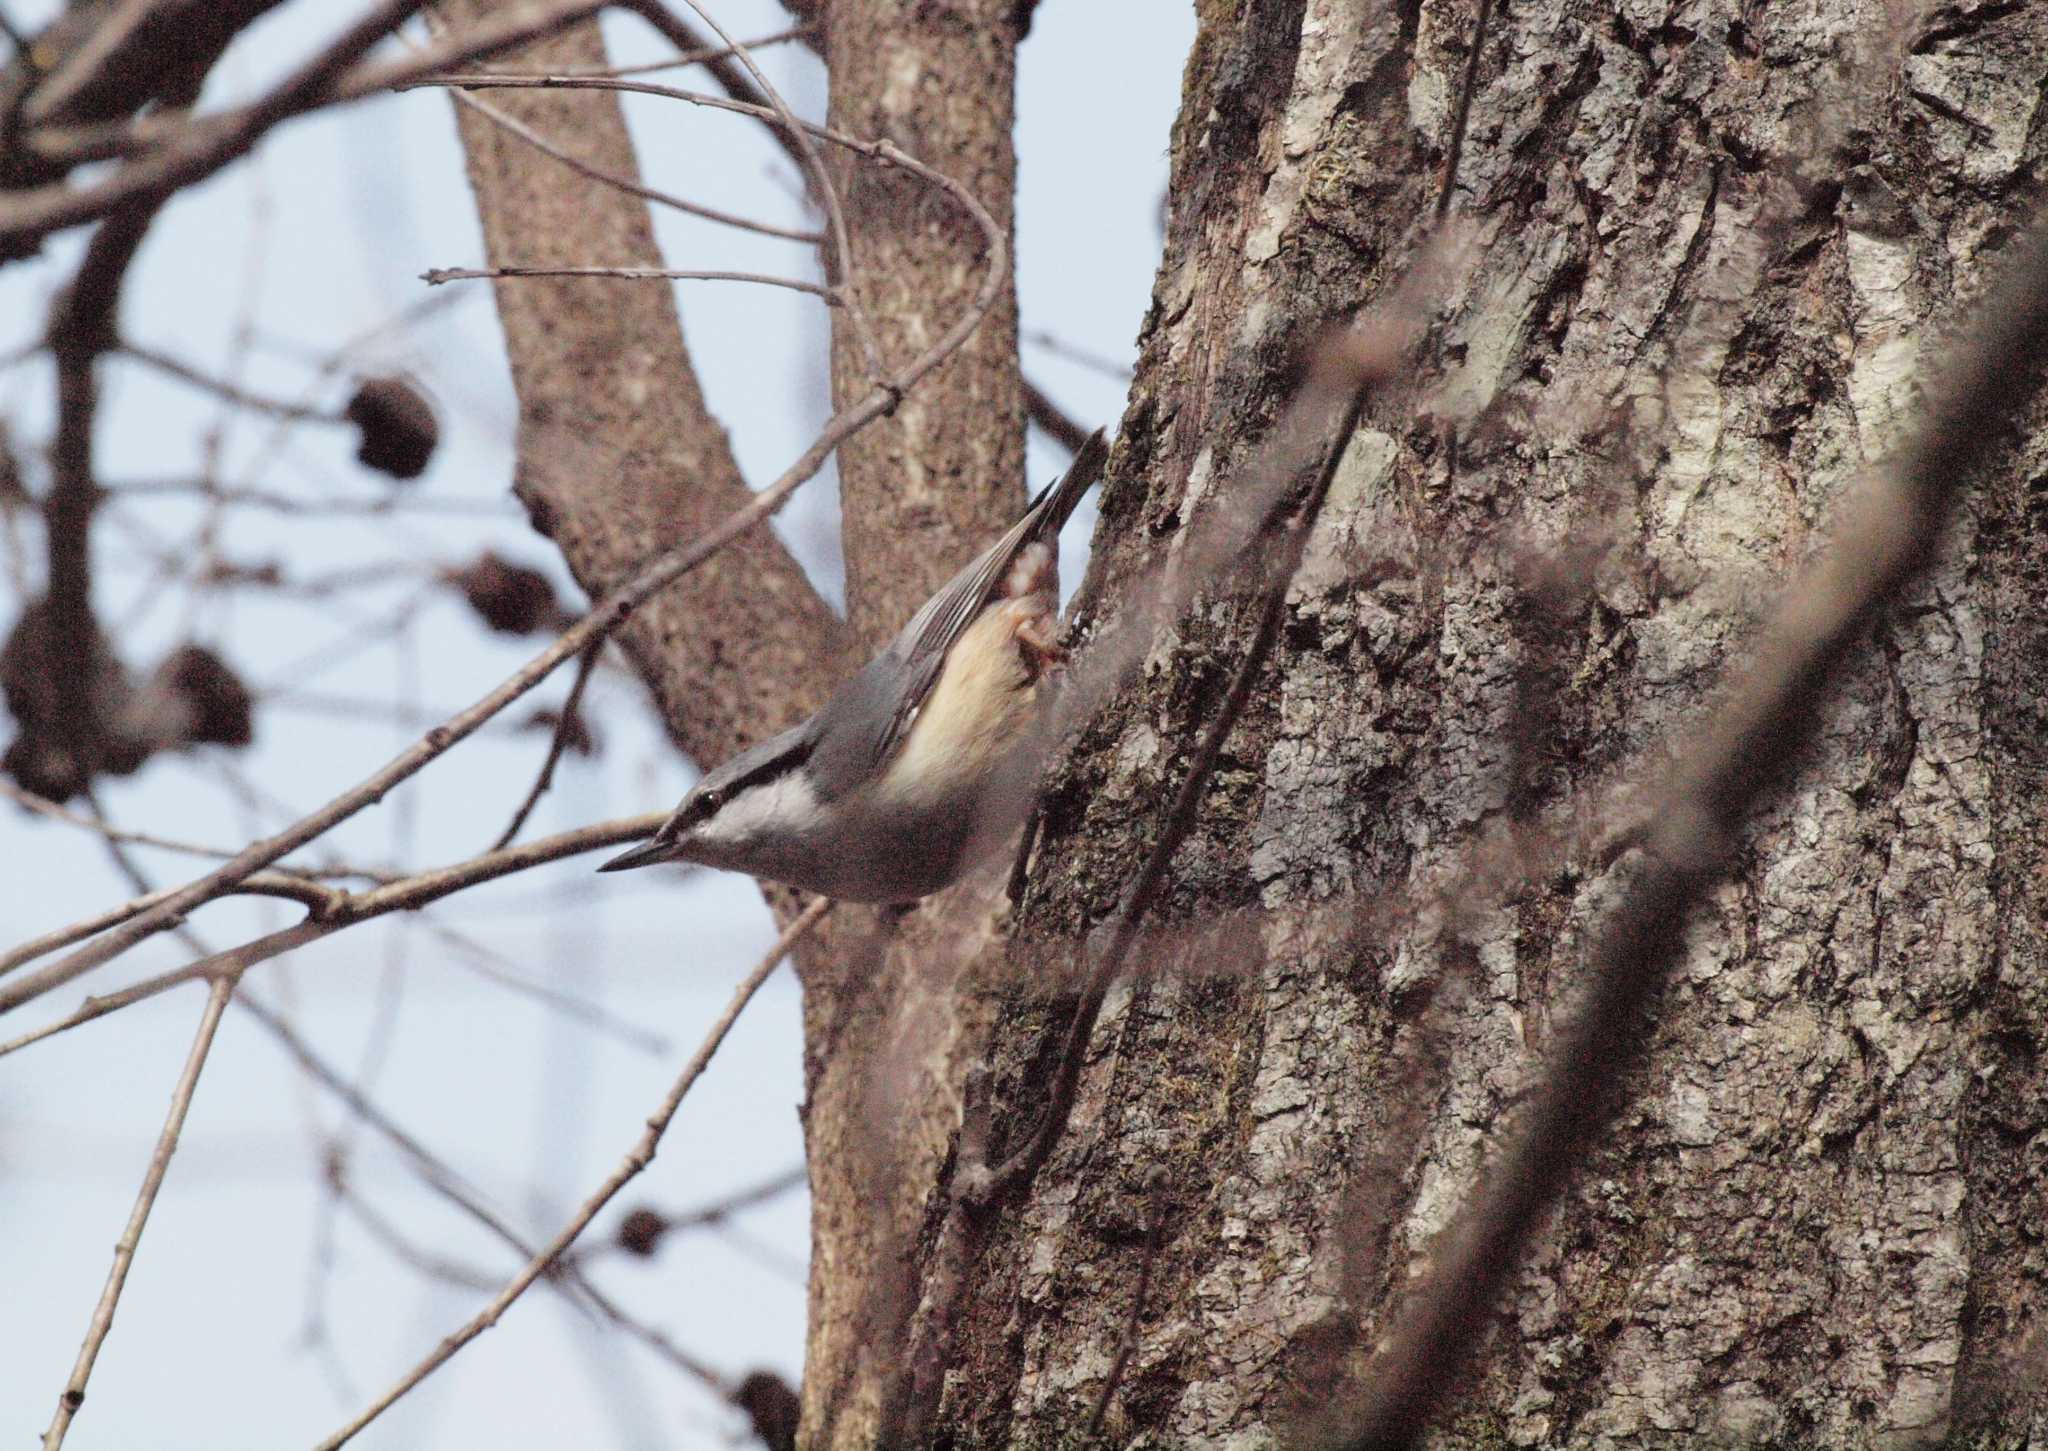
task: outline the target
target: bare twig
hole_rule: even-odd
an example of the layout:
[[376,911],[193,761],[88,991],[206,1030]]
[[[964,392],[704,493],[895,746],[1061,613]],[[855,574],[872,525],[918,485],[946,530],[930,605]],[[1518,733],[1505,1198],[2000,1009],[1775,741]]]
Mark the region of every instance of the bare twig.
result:
[[489,849],[496,851],[508,847],[522,828],[540,799],[551,786],[555,771],[577,722],[583,694],[602,652],[602,642],[591,644],[579,659],[577,670],[554,730],[541,770],[508,824]]
[[[141,914],[168,899],[176,889],[164,888],[145,893],[100,914],[32,938],[0,955],[0,975],[42,956],[88,938]],[[251,875],[232,889],[232,894],[277,897],[298,902],[321,911],[346,895],[304,877],[283,873],[264,872]]]
[[489,1329],[534,1281],[549,1270],[612,1198],[651,1162],[672,1119],[744,1007],[796,943],[831,909],[830,898],[814,900],[782,933],[770,951],[740,984],[733,998],[645,1126],[642,1135],[613,1174],[583,1204],[550,1243],[471,1321],[442,1340],[433,1351],[349,1424],[321,1443],[317,1451],[336,1451],[485,1330]]
[[664,60],[623,67],[579,68],[561,72],[565,74],[614,77],[639,75],[709,63],[731,58],[742,48],[753,51],[811,36],[818,30],[814,24],[806,22],[759,37],[739,42],[731,46],[702,46],[684,50]]
[[[460,89],[451,91],[452,98],[544,154],[592,180],[687,214],[756,233],[815,245],[823,240],[821,233],[806,229],[783,228],[684,199],[648,186],[634,178],[605,171],[578,158],[514,116],[471,93]],[[426,277],[430,283],[448,278],[431,272]]]
[[[890,375],[878,351],[852,275],[852,254],[843,212],[832,177],[811,139],[817,128],[801,124],[743,45],[738,45],[698,0],[683,1],[733,54],[735,60],[744,68],[781,132],[796,149],[801,164],[812,178],[815,194],[826,215],[832,250],[826,279],[838,290],[849,322],[859,342],[873,383],[886,386]],[[687,48],[694,35],[671,14],[661,0],[621,0],[628,7],[679,46]]]
[[285,419],[345,425],[349,422],[339,411],[300,403],[294,403],[255,394],[228,380],[214,376],[159,350],[125,340],[119,346],[119,353],[238,406]]
[[115,1248],[112,1268],[92,1317],[78,1357],[43,1440],[44,1451],[57,1451],[85,1397],[87,1385],[99,1352],[107,1336],[143,1232],[177,1145],[196,1087],[234,984],[224,977],[214,982],[182,1071],[174,1087],[168,1111],[127,1224]]
[[1784,774],[1824,694],[1873,616],[1926,568],[1967,482],[2008,443],[2008,425],[2039,385],[2040,359],[2048,349],[2048,227],[2039,227],[2015,248],[2015,259],[1989,296],[1972,341],[1929,378],[1941,390],[1917,434],[1888,465],[1866,478],[1845,504],[1833,545],[1786,594],[1766,631],[1755,661],[1659,794],[1625,890],[1589,947],[1586,998],[1560,1034],[1514,1138],[1471,1199],[1424,1277],[1412,1285],[1365,1380],[1365,1396],[1345,1445],[1376,1450],[1412,1447],[1472,1355],[1499,1294],[1519,1265],[1528,1240],[1591,1145],[1624,1104],[1620,1086],[1651,1040],[1644,1021],[1680,951],[1689,911],[1717,879],[1744,817]]
[[433,268],[419,275],[429,286],[464,280],[489,280],[542,277],[581,277],[635,280],[661,280],[726,281],[774,286],[811,294],[838,306],[842,290],[801,280],[760,273],[716,270],[691,270],[633,266],[507,266],[479,268]]
[[[229,973],[237,976],[259,963],[348,927],[396,911],[415,909],[472,886],[568,856],[643,838],[664,820],[664,813],[649,814],[582,828],[393,881],[361,894],[334,892],[321,913],[291,927],[141,981],[113,993],[89,998],[74,1013],[0,1045],[0,1058],[43,1039],[147,999],[189,980]],[[12,1006],[32,999],[76,977],[64,959],[22,979],[0,994],[0,1000]],[[134,913],[130,921],[161,909],[178,894],[170,891]]]
[[[112,841],[155,848],[185,855],[225,861],[234,855],[232,850],[112,825],[78,813],[21,788],[4,779],[0,779],[0,794],[32,813],[88,831]],[[306,879],[352,877],[374,880],[396,880],[395,874],[366,868],[344,867],[293,868],[290,873],[280,873]],[[5,971],[4,959],[0,959],[0,971]]]

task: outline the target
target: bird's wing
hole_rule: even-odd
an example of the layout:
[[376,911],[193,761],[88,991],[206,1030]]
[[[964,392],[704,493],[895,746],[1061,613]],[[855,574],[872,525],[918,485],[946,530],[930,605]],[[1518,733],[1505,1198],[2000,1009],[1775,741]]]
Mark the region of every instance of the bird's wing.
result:
[[996,542],[929,599],[885,650],[899,663],[902,688],[884,728],[873,742],[871,762],[885,761],[901,743],[942,672],[948,651],[978,615],[1022,548],[1037,538],[1055,536],[1078,502],[1099,477],[1108,451],[1102,430],[1097,430],[1084,444],[1066,473],[1042,492],[1023,516]]

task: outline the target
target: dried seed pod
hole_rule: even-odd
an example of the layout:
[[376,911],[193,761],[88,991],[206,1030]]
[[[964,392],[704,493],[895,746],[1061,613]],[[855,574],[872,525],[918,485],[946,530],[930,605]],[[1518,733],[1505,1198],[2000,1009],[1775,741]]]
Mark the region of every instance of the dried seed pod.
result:
[[360,429],[361,440],[356,458],[366,466],[401,480],[415,479],[426,469],[439,440],[439,424],[430,404],[413,384],[396,377],[363,379],[345,409],[345,417]]
[[554,624],[561,617],[554,589],[547,577],[536,569],[510,562],[494,552],[488,550],[469,566],[447,577],[492,630],[510,634],[527,634]]
[[617,1241],[621,1248],[638,1257],[649,1257],[654,1254],[662,1236],[668,1228],[668,1221],[657,1211],[643,1206],[630,1211],[620,1223],[617,1233]]
[[188,721],[182,738],[189,743],[209,743],[240,747],[248,745],[253,737],[253,699],[245,684],[220,656],[199,645],[187,645],[170,654],[156,670],[156,681],[181,699],[188,707]]

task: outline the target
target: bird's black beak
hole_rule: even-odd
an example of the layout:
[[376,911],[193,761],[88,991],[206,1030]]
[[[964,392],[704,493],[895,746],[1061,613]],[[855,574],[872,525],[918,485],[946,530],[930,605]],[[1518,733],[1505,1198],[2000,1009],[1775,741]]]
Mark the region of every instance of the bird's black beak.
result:
[[630,849],[605,862],[596,869],[600,872],[610,872],[627,870],[661,863],[677,859],[674,842],[657,837]]

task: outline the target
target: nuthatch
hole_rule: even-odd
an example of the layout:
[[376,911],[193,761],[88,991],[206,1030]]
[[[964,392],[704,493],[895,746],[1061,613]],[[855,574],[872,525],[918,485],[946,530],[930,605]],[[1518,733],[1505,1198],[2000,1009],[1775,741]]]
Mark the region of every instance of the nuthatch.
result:
[[603,864],[605,872],[679,860],[735,870],[847,900],[889,903],[910,902],[949,885],[1003,838],[983,820],[989,785],[1008,774],[1032,732],[1040,679],[1062,658],[1057,642],[1057,533],[1100,472],[1108,450],[1099,431],[1087,441],[1064,476],[1044,491],[1015,525],[933,596],[879,655],[845,683],[816,715],[707,772],[650,840]]

